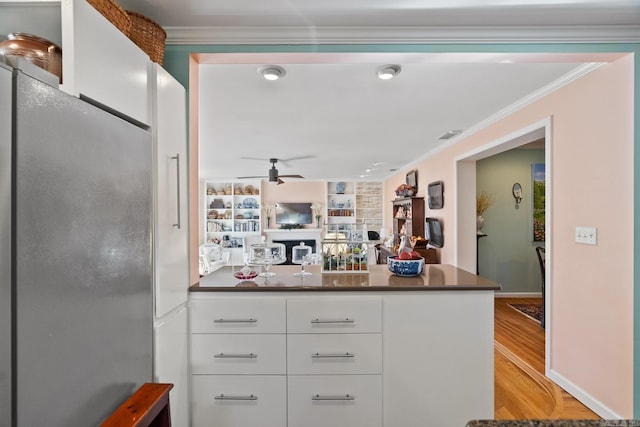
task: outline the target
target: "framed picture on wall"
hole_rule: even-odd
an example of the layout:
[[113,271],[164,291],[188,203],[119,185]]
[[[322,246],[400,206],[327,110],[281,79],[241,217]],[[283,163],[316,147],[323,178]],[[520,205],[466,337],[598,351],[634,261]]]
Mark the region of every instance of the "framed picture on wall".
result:
[[436,181],[428,184],[428,189],[427,193],[428,197],[428,205],[430,209],[442,209],[444,205],[444,196],[443,198],[444,186],[443,181]]
[[532,207],[532,216],[533,242],[545,242],[545,218],[546,214],[545,209],[545,194],[546,180],[545,163],[532,164],[532,190],[533,194]]
[[413,186],[415,190],[415,194],[417,194],[418,189],[418,185],[417,170],[412,170],[406,174],[406,184],[409,185]]

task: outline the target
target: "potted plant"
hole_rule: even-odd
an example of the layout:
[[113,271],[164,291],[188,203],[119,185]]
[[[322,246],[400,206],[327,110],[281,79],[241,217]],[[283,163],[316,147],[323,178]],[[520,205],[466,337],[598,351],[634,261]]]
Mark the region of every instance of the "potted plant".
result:
[[477,230],[479,233],[484,225],[484,220],[483,215],[487,209],[493,205],[494,201],[492,195],[483,190],[476,198],[477,227]]

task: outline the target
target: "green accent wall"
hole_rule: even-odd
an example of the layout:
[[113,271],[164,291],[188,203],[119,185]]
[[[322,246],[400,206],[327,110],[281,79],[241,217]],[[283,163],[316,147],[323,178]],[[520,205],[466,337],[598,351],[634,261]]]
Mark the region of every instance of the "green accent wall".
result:
[[[189,85],[188,79],[189,55],[193,53],[254,52],[260,53],[271,52],[434,52],[472,52],[476,53],[517,52],[529,53],[552,52],[615,52],[634,53],[634,147],[640,146],[640,43],[588,43],[508,44],[431,44],[323,45],[167,45],[164,60],[164,67],[188,89]],[[640,150],[636,149],[634,155],[634,254],[634,329],[634,419],[640,419]]]
[[[479,270],[481,275],[502,284],[502,292],[515,292],[528,293],[541,292],[541,278],[534,246],[544,246],[544,242],[532,242],[532,182],[531,169],[532,163],[545,163],[545,151],[540,149],[515,149],[476,161],[476,182],[477,194],[484,190],[492,196],[494,203],[484,214],[485,224],[482,230],[487,236],[480,238],[478,246]],[[512,185],[517,182],[521,184],[523,192],[523,198],[520,204],[516,204],[512,191]]]

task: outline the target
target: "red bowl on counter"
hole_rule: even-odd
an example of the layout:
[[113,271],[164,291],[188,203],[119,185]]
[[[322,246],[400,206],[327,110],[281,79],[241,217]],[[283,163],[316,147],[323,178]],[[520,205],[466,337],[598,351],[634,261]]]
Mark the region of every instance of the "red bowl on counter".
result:
[[258,272],[254,270],[252,270],[248,272],[239,271],[234,273],[234,277],[240,280],[250,280],[258,276]]

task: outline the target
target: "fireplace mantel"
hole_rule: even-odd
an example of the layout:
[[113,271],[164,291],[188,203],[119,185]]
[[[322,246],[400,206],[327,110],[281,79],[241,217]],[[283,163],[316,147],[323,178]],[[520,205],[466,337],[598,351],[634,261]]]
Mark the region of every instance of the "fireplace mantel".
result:
[[322,228],[305,228],[301,229],[265,229],[264,231],[267,241],[282,240],[316,240],[316,248],[320,248],[322,232]]

